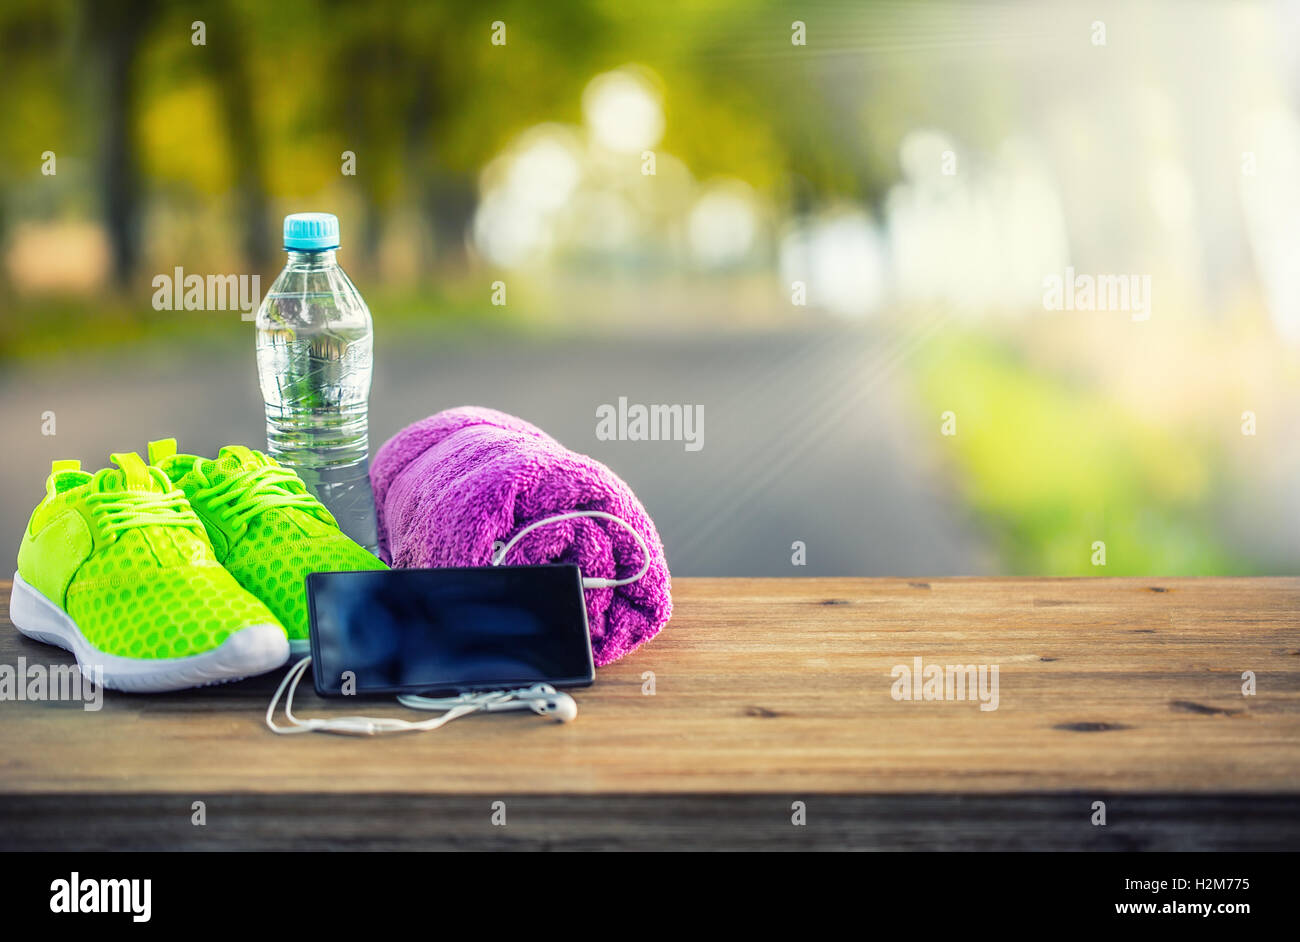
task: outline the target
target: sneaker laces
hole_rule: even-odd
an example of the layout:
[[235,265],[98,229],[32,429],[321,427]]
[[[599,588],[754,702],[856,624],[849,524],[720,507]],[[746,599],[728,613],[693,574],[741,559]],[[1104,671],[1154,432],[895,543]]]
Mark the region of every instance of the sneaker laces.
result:
[[250,467],[241,473],[229,476],[219,483],[199,490],[195,496],[205,501],[214,508],[221,508],[219,514],[222,520],[231,524],[240,536],[246,531],[250,520],[266,510],[277,507],[294,508],[319,516],[329,514],[323,504],[307,491],[300,478],[292,471],[273,463]]
[[[151,526],[178,526],[192,529],[199,533],[204,533],[203,526],[182,490],[167,486],[157,490],[98,490],[103,475],[117,473],[109,469],[97,472],[94,489],[86,497],[86,502],[92,509],[101,531],[109,537],[128,529]],[[153,478],[159,481],[166,481],[159,471]]]

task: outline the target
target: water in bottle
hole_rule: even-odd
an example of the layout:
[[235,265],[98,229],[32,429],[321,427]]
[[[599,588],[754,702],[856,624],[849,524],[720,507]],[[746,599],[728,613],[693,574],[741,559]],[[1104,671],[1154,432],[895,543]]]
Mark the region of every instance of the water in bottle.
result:
[[284,222],[284,243],[289,260],[263,300],[256,318],[258,371],[266,409],[268,454],[295,470],[332,513],[345,533],[373,552],[377,543],[373,495],[369,480],[367,402],[372,378],[373,336],[371,314],[357,290],[335,260],[340,241],[338,218],[325,212],[287,215]]

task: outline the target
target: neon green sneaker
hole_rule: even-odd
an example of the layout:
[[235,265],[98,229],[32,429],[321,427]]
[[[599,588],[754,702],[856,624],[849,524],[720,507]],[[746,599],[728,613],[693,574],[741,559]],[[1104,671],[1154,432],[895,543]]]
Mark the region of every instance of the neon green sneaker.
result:
[[243,589],[218,561],[201,524],[180,491],[133,452],[110,456],[117,467],[86,473],[77,461],[54,461],[45,497],[34,511],[20,547],[10,604],[10,619],[23,635],[73,651],[84,674],[115,690],[157,692],[230,681],[272,670],[287,661],[289,649],[284,629],[265,605]]
[[309,491],[297,474],[263,453],[236,444],[222,447],[216,460],[176,453],[175,438],[148,443],[149,461],[185,493],[206,528],[217,557],[242,586],[266,604],[286,628],[292,653],[299,656],[310,651],[305,578],[311,572],[387,569],[383,562],[342,533],[332,515]]

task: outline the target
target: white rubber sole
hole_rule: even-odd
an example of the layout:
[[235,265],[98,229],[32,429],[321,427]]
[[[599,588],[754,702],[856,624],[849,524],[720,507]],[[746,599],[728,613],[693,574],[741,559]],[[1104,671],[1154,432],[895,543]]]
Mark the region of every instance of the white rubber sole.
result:
[[273,670],[289,659],[289,644],[282,627],[276,623],[245,627],[229,636],[219,647],[201,654],[181,658],[161,659],[137,659],[108,654],[91,645],[70,616],[15,573],[10,602],[10,621],[26,637],[63,648],[74,654],[83,673],[102,670],[102,685],[111,689],[132,692],[165,692],[234,681]]
[[290,656],[294,658],[298,658],[311,654],[310,639],[289,639],[289,644]]

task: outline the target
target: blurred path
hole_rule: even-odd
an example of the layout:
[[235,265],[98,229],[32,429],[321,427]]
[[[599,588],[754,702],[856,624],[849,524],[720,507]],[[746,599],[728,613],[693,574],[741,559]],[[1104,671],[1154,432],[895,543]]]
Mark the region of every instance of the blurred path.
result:
[[[923,324],[906,337],[862,330],[756,336],[571,339],[379,337],[371,411],[372,450],[405,424],[445,407],[468,404],[492,406],[533,421],[569,447],[607,463],[636,490],[660,529],[674,574],[709,576],[869,575],[932,576],[996,572],[996,562],[969,526],[934,461],[940,451],[937,416],[920,416],[899,390],[902,363],[928,330]],[[12,571],[23,526],[38,499],[52,458],[79,457],[91,468],[102,466],[112,450],[144,449],[147,439],[177,435],[182,450],[211,455],[221,443],[238,442],[264,447],[264,429],[251,339],[246,353],[225,351],[188,362],[146,355],[110,366],[90,358],[6,369],[0,389],[0,416],[11,451],[0,465],[0,546],[6,573]],[[703,449],[689,453],[682,442],[603,442],[596,439],[596,409],[603,403],[616,405],[621,395],[631,403],[704,405]],[[57,436],[41,436],[41,414],[55,412]],[[805,542],[807,566],[793,567],[791,544]]]

